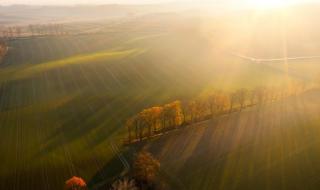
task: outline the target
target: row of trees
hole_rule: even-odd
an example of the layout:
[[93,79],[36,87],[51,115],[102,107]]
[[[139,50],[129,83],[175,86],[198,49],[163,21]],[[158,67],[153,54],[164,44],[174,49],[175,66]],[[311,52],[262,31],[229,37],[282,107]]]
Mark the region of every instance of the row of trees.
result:
[[22,33],[23,27],[15,26],[10,26],[12,27],[8,27],[4,28],[6,27],[0,29],[1,33],[0,34],[1,34],[1,38],[6,39],[8,39],[18,37],[22,35]]
[[163,106],[158,106],[145,109],[131,118],[127,120],[126,125],[128,132],[128,136],[129,142],[135,139],[142,139],[147,136],[151,136],[158,133],[163,130],[168,130],[176,127],[182,125],[182,118],[181,101],[174,101],[174,102],[167,104]]
[[29,25],[28,27],[29,31],[32,36],[43,35],[62,35],[66,34],[65,27],[63,24],[41,24],[36,25]]
[[215,91],[191,101],[177,101],[161,106],[157,106],[145,109],[127,120],[125,126],[128,132],[128,143],[142,140],[175,128],[189,124],[212,118],[219,115],[240,111],[249,106],[260,105],[282,99],[292,95],[296,95],[305,90],[305,86],[297,83],[289,88],[259,87],[252,90],[244,89],[246,88],[239,89],[232,93],[227,93],[220,91]]

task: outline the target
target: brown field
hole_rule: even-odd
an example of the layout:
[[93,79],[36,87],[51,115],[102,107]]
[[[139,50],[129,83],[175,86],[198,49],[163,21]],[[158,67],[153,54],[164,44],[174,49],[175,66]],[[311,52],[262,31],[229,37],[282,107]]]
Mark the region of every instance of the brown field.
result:
[[145,148],[153,153],[160,160],[164,173],[168,174],[163,176],[174,188],[185,189],[317,189],[320,183],[317,174],[320,169],[320,144],[319,137],[320,111],[319,90],[312,90],[298,97],[292,97],[285,101],[251,108],[239,113],[223,116],[212,120],[199,123],[182,130],[164,136],[150,142],[137,145],[138,148]]

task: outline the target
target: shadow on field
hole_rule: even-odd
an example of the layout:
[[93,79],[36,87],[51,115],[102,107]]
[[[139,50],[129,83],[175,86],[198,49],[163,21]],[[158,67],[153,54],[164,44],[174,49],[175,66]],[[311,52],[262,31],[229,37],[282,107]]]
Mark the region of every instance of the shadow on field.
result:
[[[99,170],[93,176],[88,182],[88,186],[90,190],[99,190],[108,189],[108,186],[118,179],[125,170],[123,163],[122,163],[117,155],[113,155],[115,156]],[[132,153],[126,149],[125,151],[121,152],[130,163],[132,159],[127,159],[131,157]]]
[[180,132],[170,134],[143,145],[159,159],[162,167],[185,187],[179,189],[232,189],[236,190],[247,189],[304,189],[317,189],[319,177],[315,177],[319,169],[319,148],[320,142],[318,137],[320,133],[318,126],[319,122],[319,99],[311,91],[301,97],[291,97],[284,101],[266,104],[260,107],[253,107],[245,110],[240,113],[235,113],[212,120],[199,123]]
[[122,170],[123,165],[122,167],[120,160],[117,156],[115,156],[105,165],[104,165],[102,169],[97,172],[90,180],[88,183],[88,185],[89,189],[93,190],[94,189],[100,189],[100,187],[104,186],[107,184],[109,184],[117,178],[115,174],[120,174]]
[[[101,142],[101,139],[105,140],[109,138],[117,129],[116,127],[110,127],[119,124],[114,118],[118,118],[111,112],[110,107],[112,107],[115,102],[109,101],[109,103],[106,103],[107,99],[104,100],[96,97],[92,98],[82,95],[80,96],[75,98],[63,106],[51,111],[51,113],[59,122],[59,119],[64,118],[63,123],[58,123],[58,126],[48,138],[47,143],[41,151],[41,155],[48,153],[54,150],[60,146],[67,144],[93,132],[94,132],[100,135],[95,135],[95,138],[90,138],[87,143],[89,147],[93,147]],[[87,102],[88,99],[91,99],[91,102]]]

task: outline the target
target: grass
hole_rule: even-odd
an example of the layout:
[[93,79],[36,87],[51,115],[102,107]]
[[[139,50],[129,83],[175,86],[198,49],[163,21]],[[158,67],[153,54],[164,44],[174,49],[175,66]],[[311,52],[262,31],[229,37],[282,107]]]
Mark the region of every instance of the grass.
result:
[[19,69],[13,76],[14,79],[21,79],[29,77],[34,75],[37,73],[46,72],[53,69],[57,69],[63,67],[75,64],[88,64],[117,61],[120,59],[124,59],[129,56],[137,56],[138,54],[143,52],[143,50],[139,50],[133,49],[131,50],[127,50],[99,52],[86,55],[79,55],[67,58],[65,58],[61,60],[52,61],[35,65],[30,66],[25,69]]
[[[10,51],[6,59],[0,66],[0,139],[0,189],[61,189],[65,180],[74,175],[78,175],[90,182],[115,176],[122,167],[120,162],[114,158],[114,154],[110,149],[108,141],[124,138],[125,132],[122,126],[127,118],[143,108],[165,103],[178,99],[195,97],[214,88],[229,91],[242,87],[253,88],[260,85],[281,84],[286,77],[282,73],[261,65],[253,65],[234,58],[212,52],[211,46],[204,45],[205,39],[199,36],[182,35],[172,32],[157,31],[153,28],[149,30],[137,31],[131,33],[120,31],[98,34],[33,38],[15,40],[10,42]],[[182,167],[181,163],[187,162],[187,156],[197,157],[198,154],[190,154],[199,146],[196,141],[202,139],[203,134],[197,131],[190,141],[191,147],[185,144],[187,155],[173,163],[161,160],[171,173],[170,164],[175,164]],[[200,182],[192,182],[189,187],[201,187]],[[191,166],[197,174],[202,170],[195,165]],[[176,143],[179,148],[182,142],[177,139]],[[163,151],[172,151],[169,145]],[[183,180],[189,180],[190,176],[185,175]],[[151,149],[159,156],[155,147]],[[157,145],[159,151],[163,146]]]

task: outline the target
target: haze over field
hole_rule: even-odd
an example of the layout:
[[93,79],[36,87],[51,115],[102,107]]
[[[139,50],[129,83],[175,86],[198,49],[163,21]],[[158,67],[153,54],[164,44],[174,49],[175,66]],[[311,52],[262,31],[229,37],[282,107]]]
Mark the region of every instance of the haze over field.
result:
[[104,190],[108,189],[119,190],[161,189],[166,190],[221,190],[318,189],[320,182],[318,175],[320,168],[320,77],[320,27],[317,23],[320,16],[320,4],[316,1],[292,0],[269,0],[191,1],[187,0],[167,1],[140,0],[106,1],[82,1],[0,0],[0,190]]

